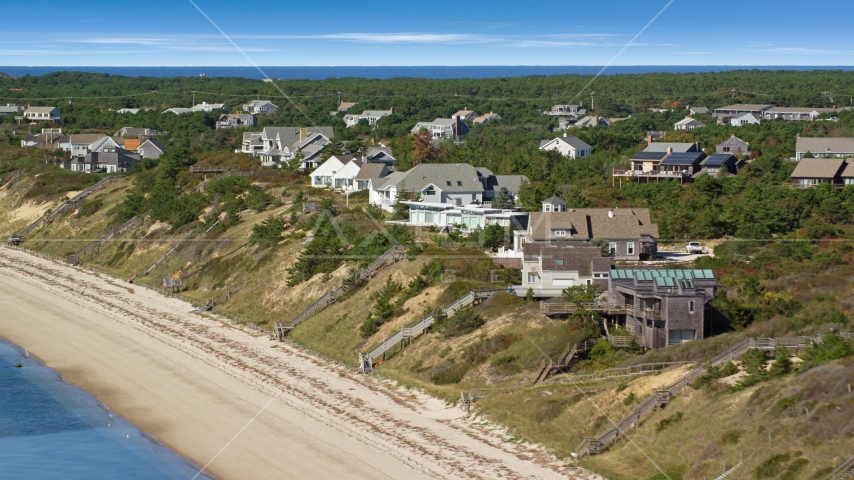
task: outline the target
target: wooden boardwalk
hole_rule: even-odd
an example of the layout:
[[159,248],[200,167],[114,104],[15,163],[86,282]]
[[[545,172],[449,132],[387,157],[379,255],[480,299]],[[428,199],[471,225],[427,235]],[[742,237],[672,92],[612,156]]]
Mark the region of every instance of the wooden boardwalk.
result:
[[[274,327],[274,334],[275,338],[282,340],[288,333],[305,320],[319,311],[336,302],[344,293],[344,286],[342,285],[332,290],[327,292],[301,312],[289,322],[275,322]],[[375,272],[389,264],[395,263],[405,258],[405,249],[401,246],[393,246],[365,268],[354,273],[357,279],[364,280],[371,278]]]
[[[586,438],[576,447],[575,453],[580,456],[597,454],[615,442],[627,431],[639,425],[642,419],[651,412],[668,404],[673,395],[677,393],[705,374],[707,365],[717,366],[735,359],[752,349],[768,350],[773,351],[778,348],[782,348],[798,350],[806,348],[813,342],[820,341],[821,337],[794,337],[792,338],[749,338],[741,341],[716,356],[707,363],[694,369],[665,388],[656,389],[652,395],[646,399],[621,419],[598,436]],[[845,337],[850,337],[851,333],[841,333]]]
[[[435,321],[434,315],[429,314],[418,322],[408,327],[403,328],[396,332],[365,354],[359,352],[359,368],[364,374],[373,371],[374,360],[382,356],[384,360],[387,351],[400,343],[402,349],[406,344],[410,344],[413,338],[425,332]],[[490,297],[496,293],[503,292],[513,293],[512,288],[481,290],[473,290],[462,296],[443,309],[445,315],[450,316],[460,309],[478,302]]]

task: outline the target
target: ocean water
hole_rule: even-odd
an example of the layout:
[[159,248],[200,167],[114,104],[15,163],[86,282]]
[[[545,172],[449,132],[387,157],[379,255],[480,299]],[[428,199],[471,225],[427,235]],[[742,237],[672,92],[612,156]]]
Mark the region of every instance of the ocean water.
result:
[[[273,79],[307,79],[316,80],[351,77],[381,79],[407,77],[437,79],[515,77],[521,76],[574,74],[593,75],[601,70],[602,66],[372,66],[368,67],[350,66],[294,66],[290,67],[274,66],[261,66],[265,74]],[[217,66],[169,67],[41,66],[0,66],[0,71],[14,76],[39,75],[60,71],[77,71],[127,76],[167,77],[196,76],[204,74],[210,77],[238,77],[262,79],[263,75],[253,67],[221,67]],[[801,71],[824,70],[854,70],[854,66],[647,66],[611,66],[604,71],[604,75],[627,74],[639,74],[655,72],[679,73],[720,72],[734,70],[794,70]]]
[[[12,344],[0,340],[0,479],[146,479],[191,479],[199,468],[154,440],[125,420],[110,412],[96,399],[86,392],[63,381],[57,372],[42,365]],[[199,478],[212,478],[200,474]]]

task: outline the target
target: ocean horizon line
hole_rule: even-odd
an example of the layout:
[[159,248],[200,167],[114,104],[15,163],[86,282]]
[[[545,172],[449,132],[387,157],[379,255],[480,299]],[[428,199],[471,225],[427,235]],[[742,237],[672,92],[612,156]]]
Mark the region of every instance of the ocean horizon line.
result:
[[6,65],[0,67],[0,72],[17,77],[26,75],[39,76],[63,71],[95,73],[136,77],[239,77],[259,80],[267,77],[282,80],[300,79],[321,80],[336,78],[358,78],[379,79],[402,78],[446,79],[469,78],[488,78],[565,75],[623,75],[657,73],[683,74],[688,73],[714,73],[747,70],[778,71],[854,71],[854,65],[611,65],[606,68],[602,65],[492,65],[470,66],[437,65],[387,66],[261,66],[257,68],[249,66],[41,66]]

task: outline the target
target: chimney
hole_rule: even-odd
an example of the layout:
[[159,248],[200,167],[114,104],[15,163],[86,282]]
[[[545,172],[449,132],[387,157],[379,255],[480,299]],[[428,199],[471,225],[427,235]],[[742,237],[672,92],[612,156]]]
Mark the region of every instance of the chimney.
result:
[[390,114],[394,115],[395,114],[395,110],[394,107],[391,107],[390,110]]
[[615,217],[614,216],[614,211],[613,209],[609,209],[608,213],[608,217],[611,218]]
[[308,128],[300,128],[299,131],[299,140],[300,142],[304,141],[308,134],[307,129]]
[[668,147],[667,150],[667,154],[671,154],[673,151],[672,147]]
[[580,101],[579,104],[579,108],[583,108],[583,101]]
[[567,137],[567,132],[565,131],[564,130],[563,135],[564,138]]
[[363,153],[361,158],[364,165],[364,163],[367,163],[367,156],[364,154]]
[[648,145],[651,145],[652,141],[653,141],[652,134],[648,134],[647,137],[647,141]]
[[458,136],[460,135],[460,117],[458,116],[454,116],[455,124],[455,136],[459,137]]
[[598,126],[599,124],[600,117],[597,114],[595,117],[595,122],[594,126]]

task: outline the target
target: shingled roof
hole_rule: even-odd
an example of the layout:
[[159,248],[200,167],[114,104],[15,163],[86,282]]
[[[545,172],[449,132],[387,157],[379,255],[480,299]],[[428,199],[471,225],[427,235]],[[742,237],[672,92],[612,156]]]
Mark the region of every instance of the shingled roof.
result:
[[846,159],[836,158],[803,158],[798,163],[795,169],[791,175],[792,178],[818,178],[831,179],[836,177],[846,162]]
[[591,239],[595,238],[614,239],[620,238],[627,239],[634,239],[646,235],[659,238],[658,226],[652,223],[650,217],[648,209],[613,209],[613,216],[609,216],[609,209],[599,208],[589,208],[585,209],[572,209],[565,212],[531,212],[529,221],[531,238],[537,240],[554,239],[553,230],[566,230],[568,234],[566,239]]

